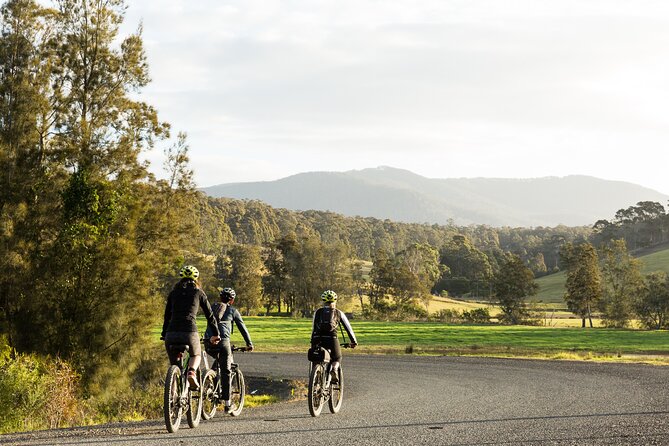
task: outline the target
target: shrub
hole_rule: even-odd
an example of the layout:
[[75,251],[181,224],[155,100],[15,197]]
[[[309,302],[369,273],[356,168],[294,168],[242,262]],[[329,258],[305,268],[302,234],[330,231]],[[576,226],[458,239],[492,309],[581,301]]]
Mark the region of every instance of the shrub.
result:
[[65,362],[58,359],[42,358],[31,355],[18,355],[14,358],[5,358],[0,365],[0,433],[67,426],[79,423],[84,416],[78,399],[79,375]]
[[488,308],[475,308],[470,311],[464,310],[462,314],[462,318],[463,318],[465,322],[477,324],[482,324],[489,323],[491,318]]

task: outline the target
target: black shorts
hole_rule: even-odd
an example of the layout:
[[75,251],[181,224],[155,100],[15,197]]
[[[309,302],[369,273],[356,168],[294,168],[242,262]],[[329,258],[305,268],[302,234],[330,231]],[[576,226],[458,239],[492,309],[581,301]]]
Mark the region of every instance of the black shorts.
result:
[[312,346],[319,345],[329,350],[331,358],[331,362],[340,361],[342,357],[341,348],[337,337],[327,336],[316,336],[312,338],[311,344]]
[[189,346],[189,352],[190,356],[199,356],[201,353],[201,349],[199,335],[197,332],[167,332],[165,336],[165,345],[167,353],[171,363],[174,363],[177,356],[172,354],[169,348],[170,345],[184,344]]

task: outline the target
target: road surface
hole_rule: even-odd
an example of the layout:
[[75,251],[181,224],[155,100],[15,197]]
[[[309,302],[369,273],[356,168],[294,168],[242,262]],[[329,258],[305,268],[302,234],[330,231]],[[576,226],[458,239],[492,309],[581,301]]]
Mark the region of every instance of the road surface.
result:
[[[330,414],[326,406],[319,418],[311,418],[305,400],[246,410],[238,419],[219,413],[213,420],[205,421],[196,429],[189,429],[184,421],[177,434],[167,434],[162,420],[4,436],[0,436],[0,444],[116,445],[122,446],[173,445],[205,444],[210,445],[403,445],[425,444],[437,445],[669,445],[669,367],[641,365],[477,358],[355,355],[345,352],[344,365],[346,387],[342,411],[336,415]],[[306,354],[283,354],[254,353],[235,356],[246,375],[306,380],[307,369]]]

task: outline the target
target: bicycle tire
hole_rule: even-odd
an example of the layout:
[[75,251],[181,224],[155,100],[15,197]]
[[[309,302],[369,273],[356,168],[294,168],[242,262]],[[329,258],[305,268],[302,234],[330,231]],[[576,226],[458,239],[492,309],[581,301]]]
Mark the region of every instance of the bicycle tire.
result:
[[179,369],[176,365],[172,365],[168,369],[165,380],[164,399],[164,405],[163,409],[165,422],[168,432],[173,433],[179,429],[183,413],[180,399],[181,391],[181,374]]
[[[187,417],[187,421],[190,428],[196,428],[199,424],[201,419],[202,411],[202,380],[198,379],[200,386],[196,389],[188,389],[188,405],[186,413]],[[199,369],[196,373],[199,379],[201,374]]]
[[323,386],[324,376],[324,367],[322,363],[317,363],[312,366],[309,379],[308,396],[308,405],[310,414],[314,417],[318,417],[322,410],[324,403],[324,390]]
[[216,414],[218,401],[215,396],[216,388],[216,372],[213,370],[208,370],[203,380],[202,387],[202,418],[205,420],[210,420]]
[[237,370],[233,372],[230,388],[231,406],[230,415],[235,417],[240,415],[243,409],[245,400],[245,382],[243,374],[237,367]]
[[343,369],[341,365],[340,365],[337,372],[338,378],[338,384],[330,384],[330,397],[328,401],[329,408],[330,412],[334,414],[338,413],[341,407],[343,400],[344,382],[343,373]]

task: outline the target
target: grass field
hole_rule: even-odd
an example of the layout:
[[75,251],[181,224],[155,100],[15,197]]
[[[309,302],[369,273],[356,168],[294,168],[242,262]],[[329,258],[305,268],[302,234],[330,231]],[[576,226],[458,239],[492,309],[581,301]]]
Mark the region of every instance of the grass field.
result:
[[[555,303],[564,304],[563,296],[566,277],[564,271],[539,278],[537,282],[539,286],[539,291],[535,299],[545,303]],[[646,274],[657,271],[664,271],[669,273],[669,248],[663,250],[639,257],[642,263],[642,273]]]
[[[440,323],[408,322],[377,322],[352,320],[361,347],[355,351],[367,353],[404,353],[409,350],[415,353],[450,354],[463,354],[577,359],[584,358],[621,360],[625,359],[640,360],[639,355],[665,355],[653,360],[669,364],[669,331],[654,331],[599,329],[551,328],[550,327],[449,325]],[[246,317],[245,321],[258,351],[307,351],[312,320],[275,317]],[[236,331],[233,335],[233,343],[244,343]],[[204,320],[199,319],[200,333],[204,331]],[[155,337],[159,337],[159,328],[155,329]]]

